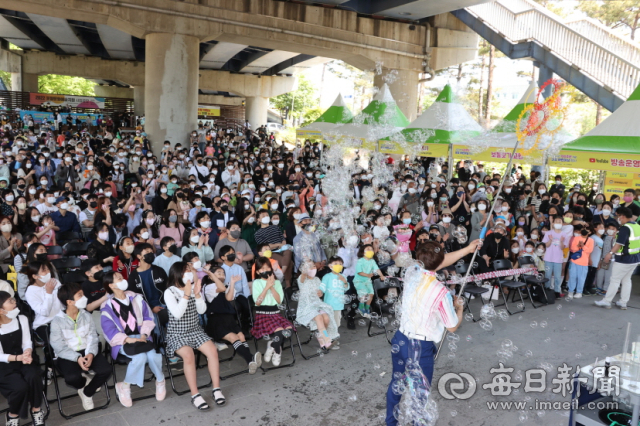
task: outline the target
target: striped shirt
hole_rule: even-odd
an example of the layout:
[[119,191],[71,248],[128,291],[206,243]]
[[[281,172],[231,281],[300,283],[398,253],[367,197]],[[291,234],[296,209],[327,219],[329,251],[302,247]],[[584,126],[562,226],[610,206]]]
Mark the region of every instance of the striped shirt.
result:
[[448,289],[436,279],[434,272],[422,270],[420,274],[414,274],[415,278],[405,282],[402,299],[403,311],[401,319],[400,331],[409,337],[424,336],[424,340],[438,343],[441,339],[445,329],[454,327],[458,324],[458,320],[451,295]]
[[255,233],[255,240],[257,244],[278,244],[283,242],[285,238],[282,232],[278,226],[274,225],[270,225],[270,226],[263,228],[258,229]]

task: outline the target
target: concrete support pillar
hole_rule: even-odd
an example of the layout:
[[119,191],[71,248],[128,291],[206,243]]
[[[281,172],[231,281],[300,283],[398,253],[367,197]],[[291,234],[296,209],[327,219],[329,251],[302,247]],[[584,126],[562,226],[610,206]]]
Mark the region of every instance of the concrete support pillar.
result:
[[[553,77],[553,71],[549,68],[544,65],[540,64],[539,67],[539,74],[537,83],[539,88],[546,82]],[[543,95],[545,98],[551,95],[551,87],[549,86],[543,91]]]
[[402,111],[411,123],[417,116],[418,92],[419,72],[414,70],[395,70],[383,69],[383,74],[374,76],[374,85],[379,88],[386,82],[388,85],[391,93],[401,111]]
[[135,115],[140,116],[145,116],[145,86],[135,86],[133,89],[134,107],[134,111]]
[[146,118],[145,123],[145,130],[151,142],[154,152],[159,153],[162,149],[164,141],[168,140],[173,144],[179,142],[184,145],[191,131],[197,128],[199,48],[199,38],[178,34],[154,33],[146,36],[145,82],[144,98]]
[[269,99],[264,97],[255,96],[253,97],[247,97],[245,104],[245,116],[251,125],[251,129],[255,129],[260,126],[267,123],[268,110],[269,104]]
[[14,91],[22,91],[23,84],[22,81],[22,73],[18,72],[14,72],[16,73],[11,73],[11,90]]
[[38,74],[16,73],[11,73],[12,90],[15,91],[33,92],[36,93],[38,92]]

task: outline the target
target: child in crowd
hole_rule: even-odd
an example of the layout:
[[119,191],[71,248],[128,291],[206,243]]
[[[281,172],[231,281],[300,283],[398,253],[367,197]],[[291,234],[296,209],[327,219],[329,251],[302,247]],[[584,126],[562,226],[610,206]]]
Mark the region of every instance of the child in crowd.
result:
[[283,303],[284,297],[282,286],[279,280],[276,280],[270,261],[264,257],[258,257],[255,263],[256,273],[259,278],[253,281],[252,294],[256,307],[256,316],[254,326],[251,331],[252,335],[257,339],[262,339],[265,335],[270,337],[264,356],[264,361],[273,363],[276,367],[280,365],[282,345],[285,338],[285,334],[290,335],[293,325],[280,314],[280,310],[278,306]]
[[570,247],[571,251],[570,258],[567,301],[573,298],[581,298],[588,270],[590,256],[594,249],[595,244],[593,239],[589,238],[590,233],[588,229],[583,227],[581,224],[574,225],[574,235],[571,240]]
[[354,285],[357,291],[359,302],[359,312],[363,317],[370,318],[370,307],[373,297],[373,290],[372,277],[377,274],[381,280],[385,279],[377,264],[373,258],[375,254],[372,244],[365,244],[359,249],[354,279]]
[[153,265],[161,267],[165,272],[168,275],[171,266],[175,263],[181,260],[179,256],[177,256],[179,249],[174,238],[170,237],[163,237],[160,243],[163,253],[155,258]]
[[336,326],[339,328],[345,303],[345,293],[349,288],[349,284],[347,280],[342,274],[344,269],[342,257],[334,256],[329,259],[328,267],[331,271],[323,276],[319,290],[324,298],[324,302],[328,304],[333,310]]
[[[570,237],[563,232],[563,220],[562,216],[554,216],[552,220],[552,229],[547,232],[544,237],[542,242],[546,245],[546,251],[544,256],[545,266],[545,276],[550,280],[547,285],[555,291],[557,297],[565,297],[560,292],[561,290],[564,250],[569,244]],[[553,284],[555,279],[555,286]]]
[[604,257],[610,252],[615,244],[618,227],[618,223],[608,223],[606,226],[606,235],[605,235],[598,268],[599,268],[596,275],[596,288],[598,292],[603,294],[607,291],[611,277],[612,269],[611,261],[608,263],[604,262]]
[[213,384],[212,396],[217,406],[222,406],[226,404],[226,400],[220,389],[219,364],[217,350],[210,337],[204,332],[199,322],[199,315],[206,313],[206,302],[202,294],[201,281],[196,278],[195,272],[188,263],[180,261],[172,265],[167,283],[168,287],[163,293],[169,316],[166,334],[166,356],[170,358],[176,354],[182,358],[184,367],[184,372],[191,394],[191,402],[199,410],[208,410],[209,406],[201,395],[198,390],[196,374],[195,349],[201,352],[206,357],[210,376]]
[[[313,262],[308,261],[301,264],[300,268],[301,274],[298,280],[300,291],[296,316],[296,321],[306,326],[313,331],[317,331],[317,338],[321,348],[326,349],[339,349],[338,332],[339,316],[333,314],[337,313],[341,314],[342,310],[344,295],[344,290],[349,287],[345,280],[341,289],[336,289],[334,296],[341,302],[333,305],[327,302],[326,292],[324,279],[334,273],[324,275],[322,283],[317,277],[317,268]],[[322,301],[323,290],[325,293],[325,302]],[[338,312],[333,309],[337,307],[341,308]]]

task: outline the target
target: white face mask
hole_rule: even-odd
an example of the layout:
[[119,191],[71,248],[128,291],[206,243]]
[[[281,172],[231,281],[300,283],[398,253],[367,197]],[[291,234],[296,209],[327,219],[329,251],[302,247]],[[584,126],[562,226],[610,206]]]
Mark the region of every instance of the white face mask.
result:
[[48,197],[47,200],[48,203],[53,204],[54,204],[56,199],[54,198],[56,197]]
[[519,248],[513,248],[511,249],[512,253],[516,254],[519,253]]
[[48,273],[43,276],[38,276],[38,277],[40,281],[45,283],[45,284],[51,280],[51,275],[52,274]]
[[193,266],[194,269],[199,270],[201,269],[202,265],[201,261],[199,260],[195,262],[194,262],[192,266]]
[[188,284],[186,283],[189,282],[193,283],[193,274],[192,272],[188,272],[183,275],[183,279],[182,280],[184,284]]
[[604,229],[601,229],[597,230],[598,235],[603,235],[605,231]]
[[527,253],[529,253],[533,252],[533,248],[531,247],[526,247],[525,249]]
[[610,216],[611,212],[611,210],[609,209],[603,209],[602,212],[602,214],[606,217]]
[[479,211],[485,211],[487,206],[484,204],[480,204],[477,206]]
[[270,221],[271,220],[269,216],[266,216],[261,219],[261,223],[266,224],[268,224]]
[[502,208],[501,206],[501,211],[503,212],[507,212],[509,209],[509,207],[507,206],[503,206]]
[[60,210],[68,210],[69,208],[69,204],[67,203],[62,203],[60,206]]
[[560,224],[554,224],[554,229],[558,230],[562,229],[562,226],[564,225]]
[[524,232],[517,232],[517,234],[516,232],[517,236],[523,236],[524,234]]
[[451,217],[443,217],[442,221],[445,223],[450,223],[452,219]]
[[475,189],[475,185],[470,185],[472,184],[468,185],[468,189],[471,190]]
[[427,201],[427,205],[428,207],[432,207],[434,204],[434,202],[432,201]]
[[99,232],[98,235],[99,238],[105,241],[108,240],[109,236],[109,232],[108,231],[106,232]]
[[126,291],[128,287],[128,283],[126,280],[122,280],[117,283],[116,284],[117,288],[122,291]]
[[5,224],[1,226],[0,225],[0,230],[5,233],[8,233],[12,231],[12,225],[10,224]]
[[104,193],[105,197],[110,198],[112,196],[112,192],[106,192]]
[[200,224],[202,228],[209,228],[211,224],[211,222],[209,221],[201,221]]
[[20,311],[21,310],[17,307],[12,310],[7,312],[7,313],[4,315],[10,319],[14,319],[19,315]]
[[202,202],[201,200],[196,200],[195,202],[194,200],[194,205],[199,206],[201,206]]
[[538,239],[538,235],[536,234],[532,234],[531,237],[532,240],[536,240]]
[[271,221],[273,225],[278,225],[280,221],[278,220],[280,219],[272,219],[272,221]]
[[145,240],[149,238],[149,233],[147,232],[142,232],[144,233],[140,234],[141,239],[144,239]]
[[616,231],[611,229],[606,231],[609,236],[613,236],[614,235]]
[[190,242],[194,244],[197,244],[199,242],[200,236],[196,235],[191,237],[190,238]]
[[271,205],[271,209],[274,210],[276,210],[278,208],[278,204],[276,203],[272,203]]
[[29,194],[33,195],[36,194],[37,190],[36,192],[36,189],[31,188],[30,190],[29,188]]

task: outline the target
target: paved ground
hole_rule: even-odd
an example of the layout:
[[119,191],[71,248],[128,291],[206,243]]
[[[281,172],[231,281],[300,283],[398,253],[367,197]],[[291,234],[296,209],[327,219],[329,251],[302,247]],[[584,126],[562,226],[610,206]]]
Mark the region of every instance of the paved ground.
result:
[[[188,395],[177,396],[169,390],[166,401],[159,403],[153,399],[136,402],[132,408],[123,408],[112,393],[111,405],[106,409],[66,421],[61,418],[54,403],[48,425],[53,426],[64,424],[100,426],[129,425],[134,426],[167,425],[222,425],[301,426],[382,425],[385,406],[385,394],[390,378],[390,347],[383,336],[367,337],[364,326],[352,332],[343,327],[342,348],[322,357],[304,361],[297,352],[295,366],[252,376],[243,375],[221,382],[228,401],[227,406],[200,413],[190,404]],[[570,366],[589,364],[599,357],[621,353],[627,320],[635,324],[635,334],[640,333],[640,286],[637,279],[629,310],[605,310],[592,306],[595,296],[569,302],[562,300],[555,304],[534,310],[527,303],[525,312],[509,317],[506,323],[496,318],[492,331],[486,332],[477,324],[465,322],[458,333],[460,337],[455,358],[449,358],[446,344],[436,365],[435,384],[445,372],[470,372],[477,378],[478,391],[469,401],[449,401],[436,394],[440,418],[436,425],[472,425],[519,424],[522,413],[515,410],[489,411],[486,401],[537,400],[559,401],[564,399],[548,391],[543,394],[523,394],[496,398],[480,385],[491,382],[490,368],[497,366],[497,353],[504,339],[509,339],[519,348],[507,365],[521,371],[539,366],[544,361],[555,367],[565,362]],[[520,424],[553,426],[568,425],[567,412],[540,411],[532,408]],[[241,369],[243,365],[236,360],[222,365],[222,374]],[[63,402],[70,411],[80,408],[78,397]],[[313,341],[305,350],[312,354],[318,345]],[[182,389],[187,385],[180,377],[175,383]],[[153,384],[136,393],[153,392]],[[283,359],[283,363],[291,359],[290,351]],[[205,379],[205,370],[199,370],[199,376]],[[62,391],[70,393],[70,389],[61,384]],[[556,372],[547,376],[549,385]],[[537,327],[531,328],[532,321],[537,322]],[[104,399],[96,397],[96,405]],[[472,306],[477,313],[476,300]]]

